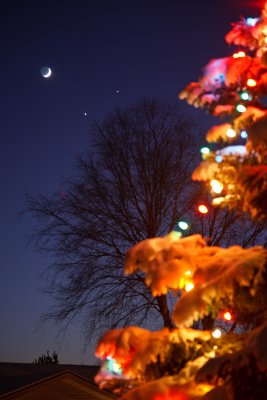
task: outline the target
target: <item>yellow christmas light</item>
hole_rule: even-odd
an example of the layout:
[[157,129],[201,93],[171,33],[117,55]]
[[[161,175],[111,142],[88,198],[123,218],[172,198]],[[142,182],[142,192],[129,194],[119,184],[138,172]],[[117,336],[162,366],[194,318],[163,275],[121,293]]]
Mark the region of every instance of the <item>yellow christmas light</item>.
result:
[[211,180],[210,184],[212,189],[214,193],[220,194],[223,190],[224,187],[222,183],[215,179]]
[[107,359],[107,370],[112,373],[117,374],[122,374],[122,368],[121,364],[117,363],[112,357],[109,356],[105,359]]
[[233,58],[239,58],[247,56],[246,55],[244,51],[241,51],[237,52],[233,54]]
[[120,364],[115,361],[113,365],[113,369],[115,373],[120,373],[121,371],[121,364]]
[[225,197],[216,197],[218,198],[214,198],[212,201],[212,205],[216,206],[220,206],[218,205],[222,204],[223,201],[225,201]]
[[213,330],[212,334],[213,338],[217,339],[221,337],[222,333],[220,329],[218,328],[217,328]]
[[226,135],[227,137],[232,138],[236,136],[236,131],[234,129],[230,128],[228,130],[227,128]]
[[186,283],[185,287],[185,291],[188,292],[189,292],[194,289],[194,283],[193,282],[189,282],[187,283]]
[[247,80],[247,85],[250,87],[254,87],[258,84],[257,83],[254,79],[250,78]]

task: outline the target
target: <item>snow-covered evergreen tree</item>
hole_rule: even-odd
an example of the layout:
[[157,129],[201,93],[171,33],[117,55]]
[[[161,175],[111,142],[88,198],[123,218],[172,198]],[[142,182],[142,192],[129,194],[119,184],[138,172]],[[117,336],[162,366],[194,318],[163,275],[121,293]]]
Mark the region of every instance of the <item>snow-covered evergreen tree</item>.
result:
[[[171,291],[177,300],[173,313],[174,328],[153,332],[134,326],[108,331],[100,340],[95,354],[103,360],[103,364],[95,379],[100,386],[112,389],[126,400],[245,400],[267,400],[267,250],[261,246],[244,249],[238,245],[227,248],[208,246],[207,241],[198,234],[184,237],[175,230],[164,237],[144,240],[129,250],[126,256],[125,274],[141,273],[155,297]],[[264,97],[267,93],[267,2],[258,18],[247,18],[233,24],[232,29],[226,36],[226,42],[238,46],[237,51],[230,57],[210,61],[203,71],[201,78],[187,86],[179,96],[196,107],[200,107],[223,120],[221,124],[210,129],[205,136],[211,147],[202,152],[203,160],[193,173],[193,179],[205,182],[210,191],[214,206],[225,207],[249,214],[254,219],[267,221],[267,108],[264,104]],[[203,322],[209,316],[215,321],[213,330],[203,330]]]

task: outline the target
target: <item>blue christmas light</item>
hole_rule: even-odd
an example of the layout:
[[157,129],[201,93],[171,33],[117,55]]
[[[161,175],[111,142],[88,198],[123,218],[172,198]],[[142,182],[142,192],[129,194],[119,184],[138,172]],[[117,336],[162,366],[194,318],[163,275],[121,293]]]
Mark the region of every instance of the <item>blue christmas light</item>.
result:
[[218,155],[215,157],[215,161],[218,163],[221,163],[223,159],[224,158],[220,155]]
[[259,18],[253,18],[250,17],[246,18],[246,24],[250,26],[254,27],[259,20]]
[[246,139],[248,136],[247,132],[243,130],[243,132],[242,130],[240,134],[241,138]]

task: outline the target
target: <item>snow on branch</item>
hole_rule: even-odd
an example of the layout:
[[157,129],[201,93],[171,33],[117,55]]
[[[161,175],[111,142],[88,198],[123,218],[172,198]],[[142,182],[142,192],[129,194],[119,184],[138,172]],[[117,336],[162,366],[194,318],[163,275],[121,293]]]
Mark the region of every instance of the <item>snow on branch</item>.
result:
[[265,280],[263,276],[267,258],[267,251],[261,246],[245,249],[239,246],[233,246],[229,248],[207,247],[204,239],[199,235],[194,235],[184,238],[177,238],[173,233],[164,237],[144,240],[129,250],[126,257],[125,272],[130,273],[140,271],[145,273],[145,282],[151,289],[154,296],[164,294],[171,289],[183,289],[188,275],[193,277],[194,289],[188,293],[184,293],[175,308],[173,318],[176,325],[190,326],[194,320],[200,319],[209,314],[211,307],[218,311],[223,299],[227,297],[228,305],[234,306],[235,295],[240,287],[247,287],[252,300]]
[[182,344],[187,346],[195,341],[209,341],[211,337],[211,332],[183,328],[171,330],[165,329],[155,332],[151,332],[145,329],[132,326],[129,327],[107,331],[99,341],[96,351],[96,356],[102,359],[110,358],[115,360],[122,367],[123,373],[126,378],[141,378],[144,374],[147,366],[153,363],[164,363],[168,355],[172,346]]
[[188,271],[192,274],[196,268],[194,254],[197,250],[206,246],[206,241],[199,235],[195,235],[185,238],[181,238],[178,232],[174,231],[164,237],[148,239],[142,241],[133,247],[127,252],[124,271],[126,275],[140,271],[145,273],[145,282],[147,286],[151,288],[153,296],[157,296],[162,294],[166,294],[169,289],[182,289],[185,285],[185,277]]

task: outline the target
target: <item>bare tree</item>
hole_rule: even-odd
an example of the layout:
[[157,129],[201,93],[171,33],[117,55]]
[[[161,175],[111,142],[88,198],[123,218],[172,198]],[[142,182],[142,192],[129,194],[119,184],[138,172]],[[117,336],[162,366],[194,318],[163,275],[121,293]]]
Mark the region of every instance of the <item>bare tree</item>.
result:
[[185,217],[191,227],[190,234],[195,233],[200,233],[202,236],[207,238],[209,245],[214,246],[228,247],[235,244],[244,247],[244,248],[254,246],[259,243],[265,246],[267,235],[267,224],[265,220],[253,221],[247,215],[241,214],[235,210],[229,210],[227,207],[223,208],[218,208],[210,207],[211,201],[209,194],[203,195],[203,192],[201,197],[205,205],[208,205],[209,209],[208,214],[203,215],[198,211],[197,206],[203,202],[200,200],[196,201],[195,206],[191,209],[189,209]]
[[40,355],[37,360],[36,357],[33,363],[36,364],[59,364],[59,361],[57,353],[54,350],[53,352],[51,356],[50,357],[49,351],[46,352],[48,353]]
[[121,273],[125,253],[129,247],[143,239],[167,233],[173,229],[179,216],[183,214],[193,201],[194,188],[191,184],[191,173],[195,165],[196,143],[197,135],[196,124],[181,115],[178,109],[154,100],[145,99],[137,104],[124,110],[117,109],[101,123],[96,123],[92,129],[93,146],[87,155],[79,158],[76,167],[77,174],[74,179],[63,182],[64,189],[50,197],[42,196],[35,198],[28,197],[28,208],[39,220],[36,237],[38,247],[54,253],[56,262],[50,269],[47,291],[56,298],[55,309],[49,314],[58,321],[82,313],[87,316],[88,324],[102,328],[130,323],[141,324],[148,318],[162,315],[165,325],[171,325],[165,297],[159,297],[155,302],[144,284],[142,276],[126,277]]
[[[168,302],[166,296],[152,297],[145,284],[142,274],[125,277],[122,272],[125,253],[133,245],[144,239],[166,234],[174,229],[178,220],[193,209],[198,197],[199,185],[191,181],[191,174],[198,160],[195,159],[200,143],[200,133],[197,124],[181,113],[179,109],[153,99],[144,99],[136,104],[123,110],[117,109],[100,123],[95,123],[91,131],[92,139],[92,147],[86,155],[79,158],[75,168],[76,174],[73,179],[63,181],[63,189],[51,196],[28,197],[28,210],[37,218],[38,222],[35,238],[38,249],[52,252],[56,262],[47,270],[47,279],[46,292],[54,297],[55,306],[47,315],[58,321],[64,321],[80,316],[85,322],[87,332],[100,331],[107,328],[132,324],[138,325],[153,322],[155,327],[162,323],[166,326],[172,326]],[[223,234],[216,239],[222,242],[237,216],[232,215],[232,221],[227,220]],[[212,236],[214,229],[207,233]]]

